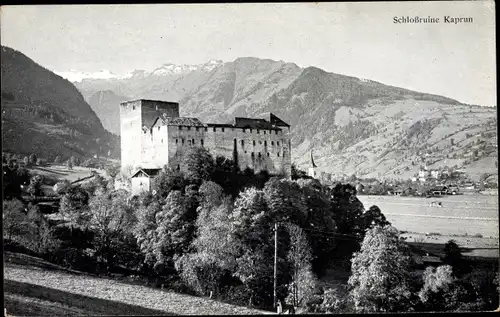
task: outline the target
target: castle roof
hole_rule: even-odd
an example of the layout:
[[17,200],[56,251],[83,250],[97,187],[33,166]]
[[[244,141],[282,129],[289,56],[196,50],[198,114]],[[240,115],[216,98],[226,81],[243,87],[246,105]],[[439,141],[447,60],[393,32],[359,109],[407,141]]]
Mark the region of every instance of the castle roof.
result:
[[157,123],[162,125],[179,126],[192,126],[201,127],[205,126],[198,118],[188,117],[168,117],[164,116],[162,117],[158,117],[155,121],[152,126],[155,126]]
[[131,178],[139,176],[145,176],[150,178],[157,175],[162,170],[159,168],[142,168],[144,169],[140,169],[134,173],[131,177]]
[[235,120],[234,127],[239,128],[243,128],[264,129],[269,129],[267,130],[275,129],[279,129],[274,125],[270,122],[265,119],[246,118],[240,117],[235,117]]

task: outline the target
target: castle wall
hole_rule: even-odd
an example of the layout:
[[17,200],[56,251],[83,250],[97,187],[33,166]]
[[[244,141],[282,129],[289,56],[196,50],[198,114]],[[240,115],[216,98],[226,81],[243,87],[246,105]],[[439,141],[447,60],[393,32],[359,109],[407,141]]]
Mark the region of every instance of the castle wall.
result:
[[[220,155],[237,161],[240,169],[251,168],[256,172],[266,170],[273,174],[283,174],[289,178],[291,174],[291,156],[290,127],[281,126],[281,130],[273,129],[261,129],[236,127],[232,125],[209,124],[204,127],[173,125],[166,125],[159,122],[151,128],[156,118],[164,114],[171,117],[179,117],[178,103],[173,103],[144,100],[123,103],[120,107],[122,166],[154,165],[161,168],[165,165],[177,168],[182,150],[190,146],[204,146],[215,157]],[[253,120],[247,120],[250,125]],[[144,125],[150,129],[143,129]]]
[[168,155],[165,157],[168,161],[169,165],[173,168],[177,168],[180,163],[180,158],[182,154],[182,151],[186,149],[191,146],[205,146],[206,140],[204,127],[184,126],[173,126],[168,126],[168,130],[169,138],[168,137],[169,150]]
[[206,135],[208,150],[216,156],[219,155],[234,159],[234,151],[236,147],[237,158],[236,159],[241,170],[243,170],[248,167],[254,169],[255,173],[265,169],[274,174],[281,173],[287,176],[291,175],[291,162],[289,133],[283,131],[271,130],[247,129],[231,127],[209,126]]
[[120,107],[120,129],[121,151],[121,161],[122,167],[130,165],[134,166],[141,161],[142,137],[142,132],[141,101],[134,101],[121,104]]

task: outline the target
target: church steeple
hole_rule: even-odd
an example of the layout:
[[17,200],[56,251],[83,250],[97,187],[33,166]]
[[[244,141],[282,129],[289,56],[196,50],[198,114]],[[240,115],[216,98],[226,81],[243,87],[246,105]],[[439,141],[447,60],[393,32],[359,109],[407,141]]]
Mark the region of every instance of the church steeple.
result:
[[317,166],[314,161],[313,156],[312,150],[311,149],[310,156],[310,166],[308,170],[308,175],[313,178],[316,178],[317,175],[316,170]]
[[311,149],[310,156],[310,163],[312,164],[310,164],[312,168],[316,168],[317,166],[314,162],[313,156],[313,152]]

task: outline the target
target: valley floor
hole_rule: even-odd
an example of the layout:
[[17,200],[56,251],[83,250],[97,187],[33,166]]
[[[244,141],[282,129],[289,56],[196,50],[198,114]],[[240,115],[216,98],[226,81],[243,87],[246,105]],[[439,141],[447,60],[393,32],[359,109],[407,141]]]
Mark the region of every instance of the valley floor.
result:
[[271,314],[270,312],[227,304],[204,298],[186,295],[138,285],[133,285],[109,279],[95,277],[76,272],[72,272],[58,267],[37,258],[15,253],[6,252],[4,270],[4,289],[5,307],[9,315],[50,316],[91,315],[196,315]]

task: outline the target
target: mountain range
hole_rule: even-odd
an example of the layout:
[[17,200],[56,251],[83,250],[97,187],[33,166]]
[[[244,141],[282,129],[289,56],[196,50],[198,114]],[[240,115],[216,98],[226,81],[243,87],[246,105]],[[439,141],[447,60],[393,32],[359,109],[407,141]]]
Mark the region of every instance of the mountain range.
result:
[[2,151],[25,155],[35,153],[39,157],[50,160],[60,155],[62,159],[67,159],[72,156],[83,158],[88,158],[97,155],[104,155],[112,157],[119,157],[118,138],[104,128],[99,118],[72,83],[39,65],[23,54],[8,47],[2,46],[1,51],[1,75],[2,141]]
[[2,138],[4,147],[30,154],[31,150],[87,156],[108,151],[119,157],[118,138],[114,135],[119,133],[119,103],[125,100],[145,98],[180,102],[180,116],[194,116],[205,122],[225,123],[232,122],[235,116],[252,117],[271,111],[292,126],[292,160],[302,169],[308,169],[311,150],[320,173],[327,178],[354,174],[359,177],[394,178],[410,178],[422,167],[437,168],[447,166],[465,170],[475,180],[485,173],[497,175],[496,108],[468,105],[447,97],[408,90],[365,79],[328,72],[315,67],[300,67],[293,63],[250,57],[239,58],[232,62],[212,61],[198,65],[164,64],[150,71],[136,70],[125,76],[108,76],[104,78],[88,78],[71,83],[37,64],[21,53],[2,46]]
[[[145,98],[180,102],[180,115],[197,117],[206,122],[231,122],[235,116],[252,117],[270,111],[292,125],[292,159],[301,168],[308,169],[311,150],[320,171],[327,176],[355,175],[359,177],[394,178],[411,178],[421,167],[436,168],[448,166],[466,170],[473,179],[478,179],[483,173],[497,174],[496,120],[496,109],[465,104],[447,97],[419,92],[383,84],[375,81],[328,72],[315,67],[302,68],[293,63],[250,57],[246,57],[223,63],[219,61],[204,64],[212,67],[164,65],[151,72],[138,71],[128,78],[100,79],[85,79],[74,84],[84,95],[91,96],[101,91],[134,99]],[[107,103],[105,107],[118,107],[118,102],[111,106]],[[94,110],[100,113],[97,105]]]

